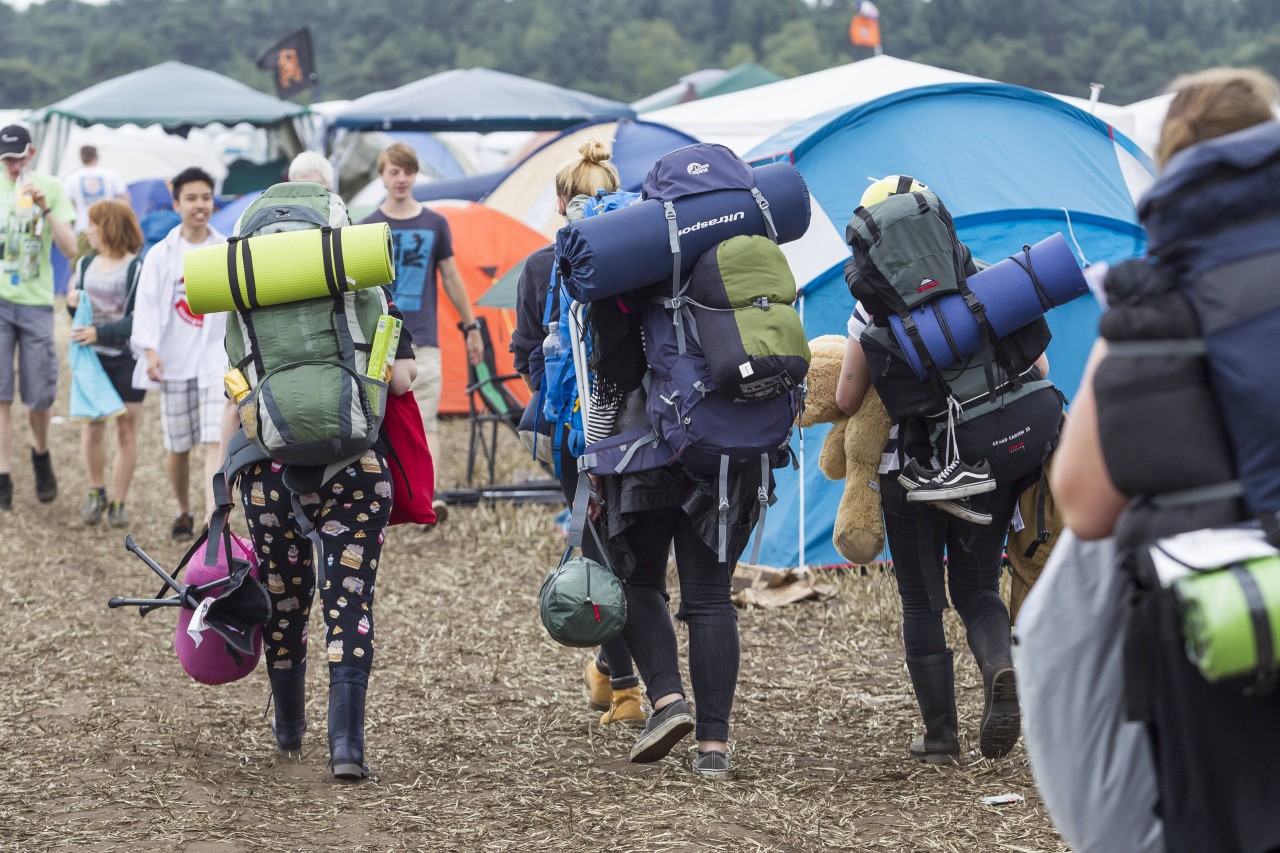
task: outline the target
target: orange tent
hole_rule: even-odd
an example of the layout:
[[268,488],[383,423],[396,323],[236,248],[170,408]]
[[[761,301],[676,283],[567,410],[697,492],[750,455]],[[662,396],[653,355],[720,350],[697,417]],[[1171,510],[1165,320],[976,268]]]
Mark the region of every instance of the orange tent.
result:
[[[505,214],[474,202],[445,200],[430,202],[428,206],[447,220],[450,227],[455,260],[472,305],[491,287],[494,281],[535,250],[547,244],[547,238]],[[469,410],[465,389],[467,385],[467,364],[463,337],[456,327],[460,319],[449,299],[441,291],[438,301],[438,331],[443,367],[443,381],[440,414],[467,414]],[[493,344],[498,372],[502,374],[513,373],[513,358],[509,346],[515,325],[515,312],[508,310],[479,307],[477,314],[486,318]],[[520,381],[508,384],[509,390],[523,403],[528,403],[528,394]]]

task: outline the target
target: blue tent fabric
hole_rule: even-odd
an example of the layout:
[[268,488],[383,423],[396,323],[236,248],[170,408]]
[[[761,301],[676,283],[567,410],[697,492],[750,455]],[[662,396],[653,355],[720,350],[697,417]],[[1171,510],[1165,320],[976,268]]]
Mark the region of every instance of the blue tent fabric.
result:
[[[960,237],[982,260],[997,261],[1060,231],[1082,262],[1115,262],[1145,253],[1146,237],[1138,222],[1130,183],[1136,172],[1148,185],[1155,168],[1138,147],[1103,122],[1066,103],[1034,91],[1001,84],[947,84],[912,89],[803,121],[768,139],[746,156],[752,164],[791,159],[804,177],[813,196],[840,236],[870,178],[909,173],[934,189],[952,213]],[[801,477],[805,494],[804,563],[811,565],[846,563],[831,543],[835,512],[845,483],[826,481],[816,464],[827,425],[804,430],[805,471],[776,471],[778,504],[769,512],[761,563],[784,566],[801,563],[799,542]],[[1098,329],[1099,305],[1088,295],[1047,314],[1054,338],[1049,350],[1051,377],[1069,398],[1074,394]],[[809,338],[825,334],[843,334],[853,304],[841,270],[845,257],[833,257],[825,271],[802,284],[802,313]]]
[[417,156],[422,170],[445,180],[466,177],[467,169],[460,163],[452,150],[434,134],[423,132],[400,131],[389,135],[396,141],[411,145]]
[[[72,341],[69,351],[69,365],[72,383],[70,398],[70,418],[85,420],[100,420],[122,414],[125,409],[124,403],[112,384],[92,346]],[[91,300],[86,296],[78,302],[73,319],[73,326],[90,326],[93,318]]]
[[464,200],[480,202],[513,170],[509,168],[479,174],[436,181],[428,183],[415,184],[413,191],[414,198],[419,201],[430,201],[446,199]]
[[589,119],[635,117],[634,111],[626,104],[519,76],[482,68],[470,68],[445,71],[391,90],[371,93],[355,100],[333,118],[332,126],[339,129],[360,130],[465,131],[488,132],[503,130],[559,130]]
[[264,191],[260,190],[239,196],[234,199],[223,204],[210,218],[209,225],[222,234],[231,235],[234,230],[234,225],[244,211],[255,200],[262,195]]

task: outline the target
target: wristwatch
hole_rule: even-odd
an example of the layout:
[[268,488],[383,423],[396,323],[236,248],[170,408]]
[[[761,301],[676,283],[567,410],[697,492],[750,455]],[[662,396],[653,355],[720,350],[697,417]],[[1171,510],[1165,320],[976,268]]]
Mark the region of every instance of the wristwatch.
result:
[[477,320],[467,324],[460,322],[456,325],[460,331],[467,333],[473,330],[478,330],[480,326]]

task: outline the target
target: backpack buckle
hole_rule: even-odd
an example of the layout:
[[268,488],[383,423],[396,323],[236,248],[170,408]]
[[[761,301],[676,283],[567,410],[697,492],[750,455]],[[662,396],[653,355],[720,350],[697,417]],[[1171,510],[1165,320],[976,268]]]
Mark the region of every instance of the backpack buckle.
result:
[[767,312],[771,307],[771,303],[768,298],[764,296],[760,296],[751,301],[751,305]]

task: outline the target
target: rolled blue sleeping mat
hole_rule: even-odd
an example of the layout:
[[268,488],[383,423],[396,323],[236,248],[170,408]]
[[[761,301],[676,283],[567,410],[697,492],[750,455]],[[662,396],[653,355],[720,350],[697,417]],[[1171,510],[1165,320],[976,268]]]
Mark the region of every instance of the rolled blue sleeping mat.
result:
[[[1030,247],[1030,266],[1041,288],[1035,287],[1024,252],[990,266],[967,280],[969,288],[983,305],[991,328],[1002,337],[1036,320],[1050,308],[1062,305],[1088,293],[1088,286],[1072,251],[1061,233],[1056,233]],[[942,369],[977,351],[982,343],[978,323],[961,295],[949,294],[911,312],[935,367]],[[922,379],[927,375],[918,353],[897,316],[891,316],[888,323],[912,370]]]
[[[672,278],[672,261],[668,226],[662,201],[650,199],[598,216],[572,222],[559,230],[556,241],[560,275],[572,297],[579,302],[597,301]],[[765,221],[754,197],[745,190],[721,190],[686,197],[673,202],[681,250],[681,273],[686,276],[703,253],[723,240],[740,235],[766,235]],[[754,168],[755,184],[768,203],[780,243],[799,239],[806,231],[810,221],[809,193],[803,179],[791,163],[774,163]]]

